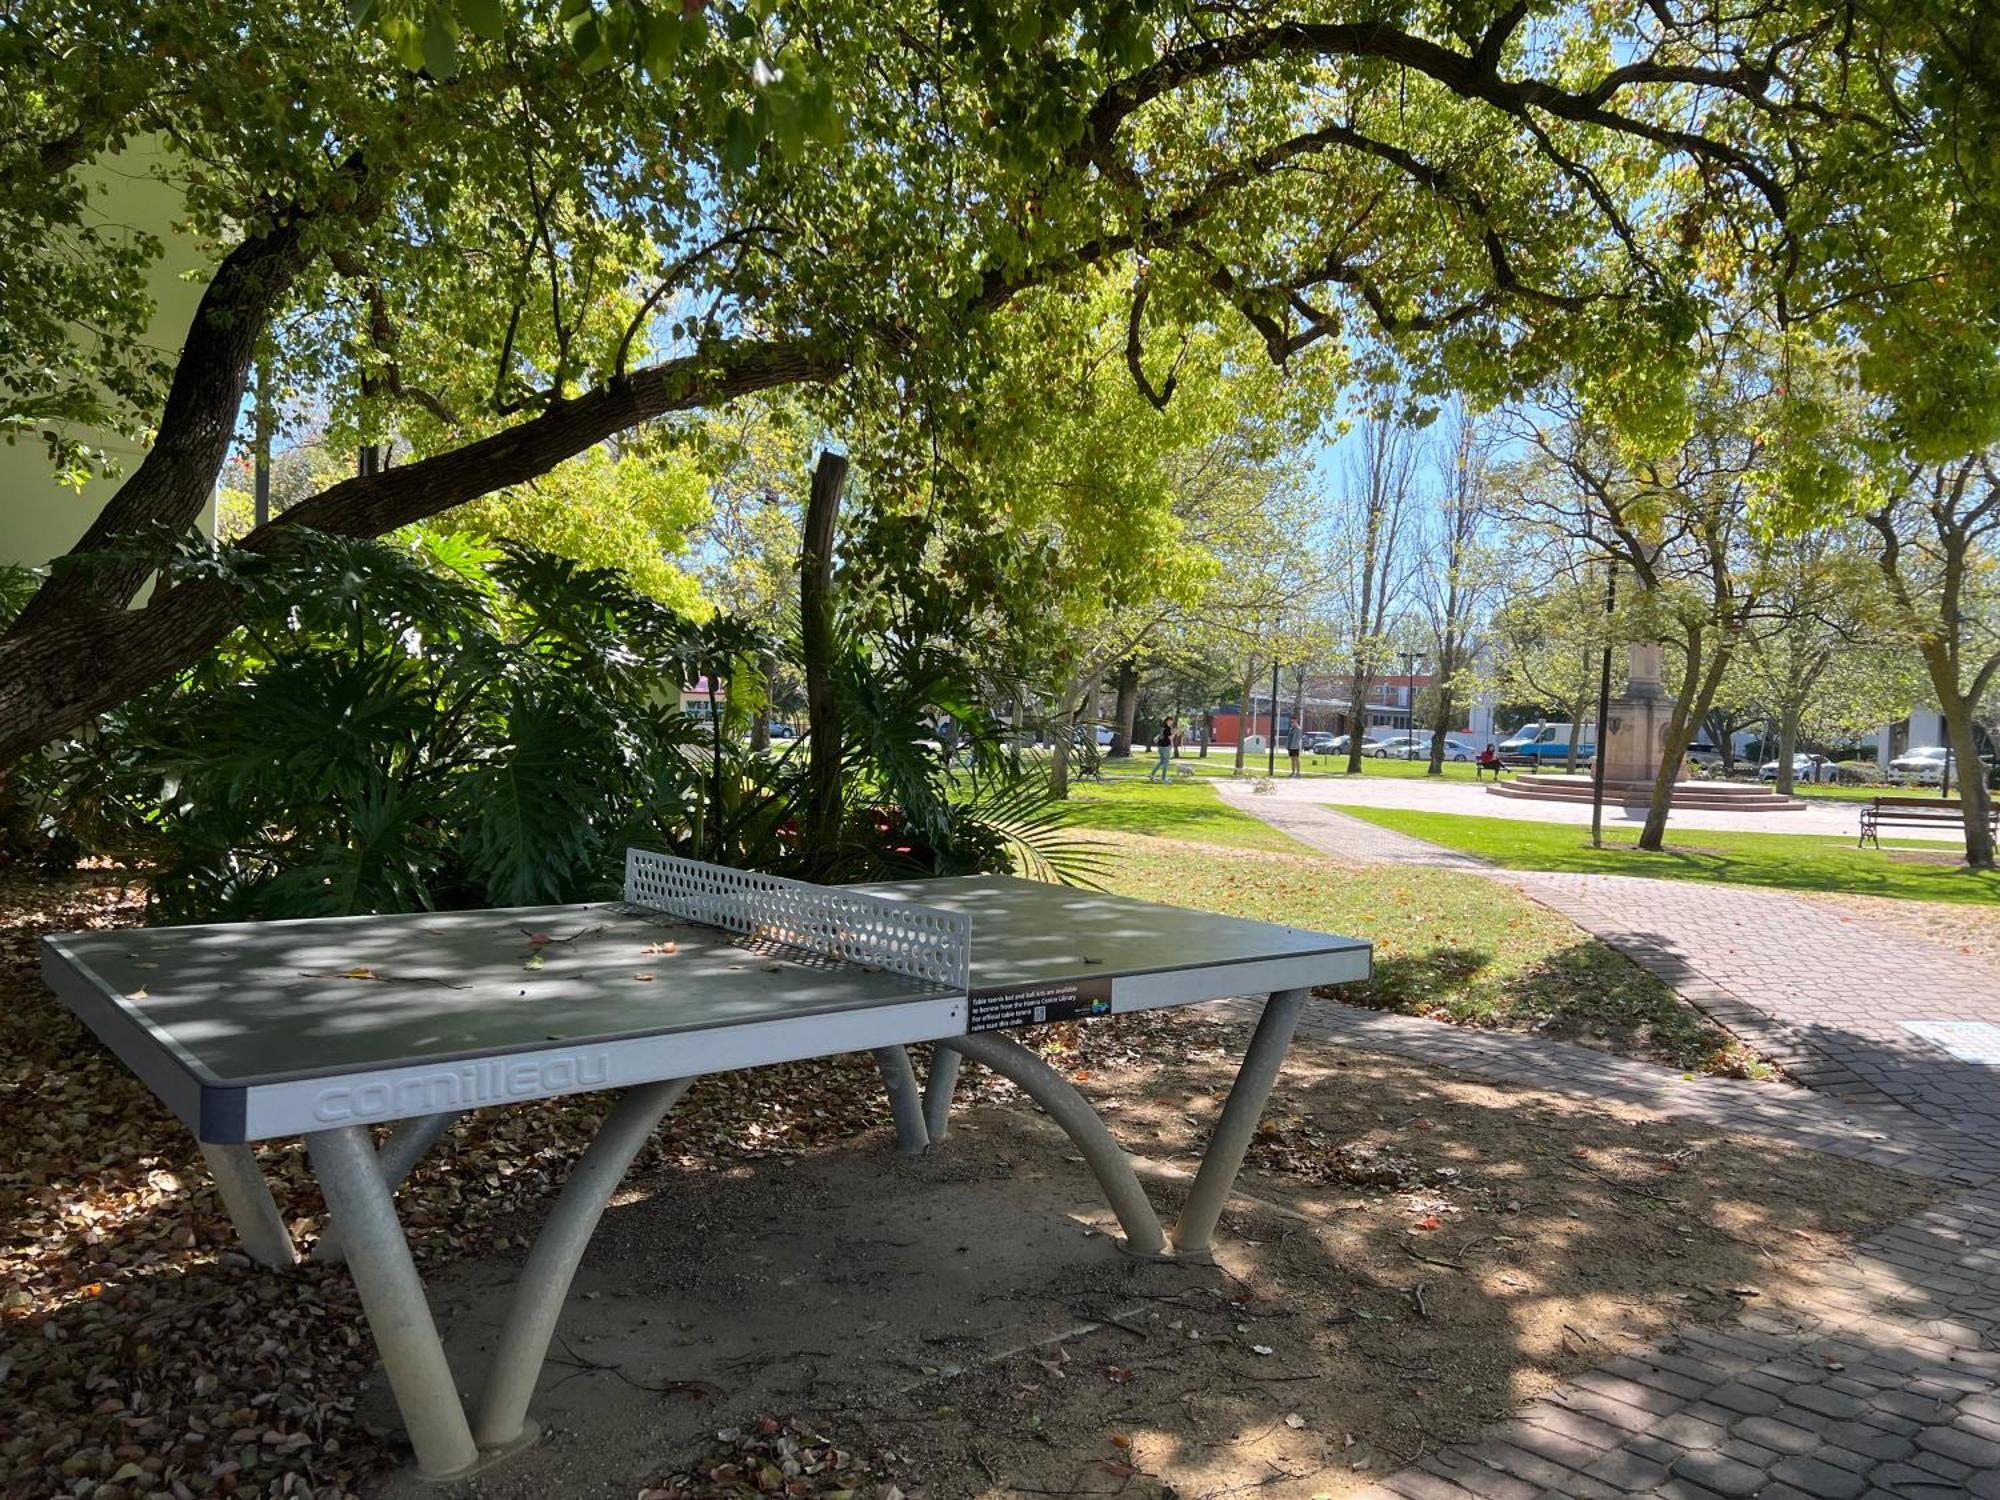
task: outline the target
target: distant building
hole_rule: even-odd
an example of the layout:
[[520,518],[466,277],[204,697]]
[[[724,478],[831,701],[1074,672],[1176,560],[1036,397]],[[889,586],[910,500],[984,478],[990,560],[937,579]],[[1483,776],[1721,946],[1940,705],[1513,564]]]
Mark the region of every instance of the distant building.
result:
[[[1247,708],[1234,702],[1218,705],[1207,713],[1214,726],[1213,745],[1233,747],[1244,734],[1266,740],[1274,733],[1281,738],[1290,731],[1294,706],[1298,704],[1301,733],[1353,733],[1357,717],[1361,734],[1376,739],[1428,726],[1412,723],[1412,701],[1434,682],[1430,674],[1388,674],[1373,681],[1362,715],[1350,714],[1347,677],[1328,674],[1308,675],[1302,701],[1295,686],[1281,686],[1277,696],[1274,731],[1271,692],[1253,693]],[[1458,722],[1447,732],[1481,743],[1493,736],[1493,700],[1483,695],[1454,714]]]

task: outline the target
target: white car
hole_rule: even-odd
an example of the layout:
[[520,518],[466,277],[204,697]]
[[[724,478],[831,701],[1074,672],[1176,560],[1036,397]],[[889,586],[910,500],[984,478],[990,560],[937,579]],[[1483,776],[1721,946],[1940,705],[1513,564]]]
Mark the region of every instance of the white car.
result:
[[[1385,758],[1412,760],[1429,760],[1433,736],[1430,730],[1399,735],[1364,746],[1364,754]],[[1478,751],[1464,741],[1447,735],[1444,748],[1444,760],[1458,762],[1469,762],[1477,758]]]
[[1890,762],[1889,773],[1893,780],[1906,783],[1935,784],[1939,782],[1948,762],[1956,771],[1955,760],[1947,748],[1935,746],[1913,748]]

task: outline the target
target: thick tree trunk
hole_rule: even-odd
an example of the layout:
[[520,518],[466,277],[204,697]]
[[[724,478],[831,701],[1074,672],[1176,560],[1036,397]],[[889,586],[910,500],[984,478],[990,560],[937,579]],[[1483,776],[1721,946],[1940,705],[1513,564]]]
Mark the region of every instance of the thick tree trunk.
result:
[[1789,797],[1793,794],[1794,779],[1793,765],[1800,713],[1799,705],[1791,704],[1780,711],[1775,789],[1779,795]]
[[1204,709],[1203,714],[1203,732],[1198,754],[1198,758],[1205,759],[1209,756],[1210,745],[1213,739],[1214,726],[1213,709]]
[[[275,517],[237,544],[248,551],[271,551],[302,526],[344,536],[374,536],[540,474],[615,433],[667,412],[692,409],[760,390],[830,378],[839,368],[834,358],[800,346],[751,342],[664,362],[548,410],[527,422],[436,457],[341,482]],[[124,607],[153,569],[145,564],[65,569],[45,586],[0,640],[0,765],[116,706],[192,662],[231,628],[234,594],[225,587],[200,582],[157,590],[142,610]],[[78,546],[85,553],[161,521],[180,528],[192,523],[219,470],[243,391],[241,369],[232,387],[205,375],[202,388],[228,411],[213,419],[210,447],[195,452],[166,433]],[[186,359],[176,389],[196,374]]]
[[1927,642],[1919,648],[1944,717],[1947,745],[1963,811],[1967,865],[1975,869],[1995,869],[1995,843],[1989,822],[1992,796],[1983,762],[1979,759],[1971,706],[1959,689],[1956,665],[1941,642]]
[[1427,775],[1441,777],[1443,773],[1446,734],[1453,715],[1453,693],[1447,677],[1442,680],[1438,689],[1437,710],[1434,722]]
[[809,724],[809,754],[804,832],[809,863],[827,861],[837,844],[842,817],[840,766],[842,730],[831,678],[836,647],[832,587],[834,546],[840,499],[848,468],[845,456],[822,450],[817,461],[804,520],[800,567],[801,643]]
[[[1569,710],[1570,733],[1567,744],[1565,763],[1565,771],[1572,774],[1577,772],[1583,722],[1584,700],[1578,699]],[[1595,745],[1594,754],[1602,749],[1602,745]],[[1537,759],[1539,770],[1539,755]],[[1601,738],[1601,725],[1599,732]]]
[[1134,723],[1138,702],[1139,672],[1135,662],[1129,659],[1119,664],[1114,681],[1116,695],[1113,719],[1113,735],[1109,753],[1112,758],[1127,758],[1132,754]]
[[[31,635],[85,604],[124,609],[156,568],[143,558],[107,556],[122,550],[140,553],[149,532],[184,533],[193,527],[209,497],[233,439],[257,344],[277,305],[313,256],[303,243],[304,220],[296,218],[239,244],[223,259],[198,305],[161,413],[157,436],[144,458],[86,530],[72,554],[98,554],[85,565],[58,566],[7,633],[12,637]],[[12,721],[5,695],[0,695],[0,721]]]
[[1246,659],[1245,667],[1239,690],[1238,732],[1234,758],[1233,774],[1240,776],[1245,772],[1247,742],[1252,721],[1251,705],[1257,676],[1258,658],[1253,652]]
[[1667,734],[1649,804],[1647,818],[1638,841],[1638,847],[1656,853],[1662,848],[1671,809],[1673,788],[1697,723],[1706,715],[1732,655],[1734,646],[1726,643],[1716,648],[1703,665],[1702,632],[1698,627],[1690,633],[1687,670],[1683,674],[1682,692],[1669,716]]
[[1356,668],[1351,675],[1349,685],[1349,701],[1352,726],[1349,733],[1347,774],[1357,774],[1361,771],[1362,747],[1367,715],[1367,697],[1372,674],[1365,665]]

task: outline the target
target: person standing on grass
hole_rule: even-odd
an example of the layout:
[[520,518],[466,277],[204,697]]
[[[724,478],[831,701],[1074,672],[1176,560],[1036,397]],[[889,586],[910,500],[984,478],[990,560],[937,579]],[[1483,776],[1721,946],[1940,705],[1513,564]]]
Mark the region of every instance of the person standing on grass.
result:
[[1149,781],[1157,780],[1164,784],[1170,778],[1170,763],[1174,745],[1175,727],[1172,717],[1165,717],[1153,742],[1158,754],[1157,765],[1146,775]]
[[1298,722],[1294,719],[1288,726],[1285,740],[1286,748],[1290,763],[1290,778],[1299,778],[1301,773],[1302,733]]

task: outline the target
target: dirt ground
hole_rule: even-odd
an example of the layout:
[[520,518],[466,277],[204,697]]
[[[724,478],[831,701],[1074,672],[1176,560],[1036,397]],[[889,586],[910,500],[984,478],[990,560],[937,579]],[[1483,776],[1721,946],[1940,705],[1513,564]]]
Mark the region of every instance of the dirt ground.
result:
[[[788,1163],[748,1166],[700,1186],[652,1175],[606,1218],[537,1407],[552,1429],[543,1444],[468,1489],[483,1498],[728,1492],[711,1477],[757,1472],[735,1449],[760,1442],[758,1425],[823,1434],[830,1445],[867,1457],[876,1482],[940,1497],[1034,1494],[1219,1495],[1253,1487],[1278,1499],[1355,1491],[1436,1445],[1473,1432],[1575,1372],[1684,1324],[1726,1321],[1746,1302],[1786,1303],[1855,1235],[1915,1212],[1934,1196],[1925,1183],[1620,1109],[1474,1081],[1382,1056],[1304,1044],[1295,1052],[1214,1267],[1133,1261],[1115,1250],[1116,1226],[1060,1132],[1021,1100],[965,1111],[945,1146],[914,1162],[895,1156],[886,1138]],[[1081,1031],[1065,1063],[1138,1153],[1156,1203],[1171,1212],[1227,1085],[1241,1037],[1215,1023],[1133,1019]],[[461,1328],[453,1350],[471,1357],[505,1312],[506,1265],[483,1260],[454,1267],[437,1290]],[[412,1500],[425,1489],[399,1475],[381,1493]]]
[[[1585,1101],[1480,1083],[1405,1061],[1302,1043],[1292,1057],[1213,1266],[1135,1262],[1117,1253],[1112,1219],[1066,1140],[1010,1088],[976,1074],[949,1142],[915,1161],[896,1155],[867,1060],[704,1079],[642,1160],[585,1260],[535,1405],[546,1439],[462,1492],[499,1499],[766,1494],[828,1499],[905,1494],[1339,1495],[1497,1417],[1570,1373],[1684,1323],[1726,1321],[1747,1301],[1786,1302],[1846,1240],[1917,1211],[1934,1190],[1897,1175]],[[184,1132],[50,1001],[33,976],[34,930],[133,920],[132,901],[91,880],[49,890],[0,944],[0,1495],[128,1500],[157,1495],[437,1496],[401,1470],[396,1421],[347,1277],[335,1269],[272,1277],[242,1263]],[[472,1389],[527,1243],[599,1107],[586,1100],[489,1113],[462,1123],[404,1191],[405,1217],[462,1379]],[[1170,1215],[1233,1072],[1240,1030],[1180,1014],[1121,1018],[1039,1038],[1136,1153],[1154,1200]],[[294,1143],[262,1155],[302,1240],[317,1232],[320,1207]]]

